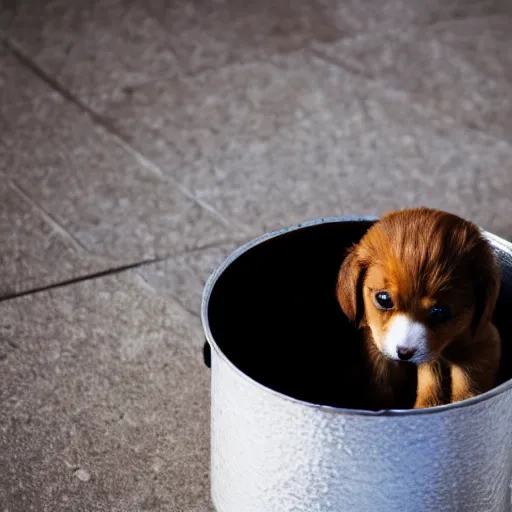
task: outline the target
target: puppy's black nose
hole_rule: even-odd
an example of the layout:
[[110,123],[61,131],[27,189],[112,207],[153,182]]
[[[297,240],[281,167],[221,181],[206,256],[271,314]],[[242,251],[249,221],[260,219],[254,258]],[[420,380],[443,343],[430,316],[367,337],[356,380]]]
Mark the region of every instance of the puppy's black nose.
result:
[[416,350],[415,348],[403,347],[397,347],[397,354],[399,358],[400,359],[404,361],[410,360],[413,356],[415,354]]

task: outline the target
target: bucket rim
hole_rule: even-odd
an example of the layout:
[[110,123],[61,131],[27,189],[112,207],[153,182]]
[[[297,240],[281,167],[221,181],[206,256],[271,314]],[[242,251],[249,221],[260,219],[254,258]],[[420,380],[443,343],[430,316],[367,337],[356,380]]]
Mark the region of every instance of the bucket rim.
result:
[[[512,378],[505,382],[484,393],[471,398],[450,404],[420,409],[388,409],[373,411],[337,407],[313,403],[293,397],[265,386],[242,371],[227,357],[217,344],[211,331],[208,316],[208,308],[212,292],[217,282],[230,265],[241,256],[253,248],[265,242],[292,232],[318,225],[336,223],[353,223],[375,222],[380,218],[376,216],[354,215],[324,217],[303,222],[271,231],[261,235],[247,242],[236,249],[215,269],[208,279],[203,290],[201,305],[201,321],[206,340],[215,354],[237,374],[243,380],[265,393],[299,406],[316,409],[326,413],[349,416],[382,417],[395,417],[439,414],[485,402],[512,389]],[[495,248],[498,248],[512,256],[512,243],[492,233],[480,228],[483,234]]]

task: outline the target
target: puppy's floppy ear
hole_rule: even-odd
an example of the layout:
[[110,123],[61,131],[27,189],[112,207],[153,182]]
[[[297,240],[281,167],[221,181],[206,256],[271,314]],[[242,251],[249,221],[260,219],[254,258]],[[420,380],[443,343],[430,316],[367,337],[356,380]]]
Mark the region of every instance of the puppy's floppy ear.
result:
[[474,277],[473,284],[475,295],[475,310],[472,323],[472,329],[475,337],[481,329],[491,322],[498,297],[501,283],[501,277],[500,268],[491,248],[486,245],[481,251],[479,257],[476,258],[472,269]]
[[357,251],[357,247],[347,250],[347,254],[339,270],[337,282],[336,293],[338,302],[345,315],[354,323],[359,327],[364,314],[364,304],[362,291],[364,278],[366,269],[359,257]]

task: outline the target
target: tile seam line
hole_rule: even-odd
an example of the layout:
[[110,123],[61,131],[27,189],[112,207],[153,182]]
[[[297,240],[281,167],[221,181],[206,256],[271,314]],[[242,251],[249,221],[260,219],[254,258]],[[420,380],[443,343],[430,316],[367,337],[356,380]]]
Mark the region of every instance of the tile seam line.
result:
[[0,303],[19,298],[57,289],[64,288],[68,286],[123,273],[133,271],[138,278],[142,277],[140,271],[145,267],[153,264],[164,263],[172,260],[181,256],[221,246],[231,241],[223,240],[215,243],[207,244],[160,257],[149,258],[101,270],[62,280],[42,286],[32,288],[25,290],[4,295],[0,295]]
[[[158,165],[131,146],[117,129],[102,116],[89,107],[52,77],[20,49],[16,43],[8,39],[3,39],[2,43],[7,50],[19,61],[22,66],[29,70],[38,78],[67,101],[76,106],[81,112],[86,114],[97,125],[104,129],[124,151],[137,160],[139,164],[164,180],[172,183],[180,193],[202,209],[214,216],[224,225],[228,227],[233,225],[233,222],[229,220],[208,203],[198,198],[192,192],[182,185],[172,176],[166,175]],[[248,226],[235,224],[247,232]]]
[[157,263],[162,260],[155,258],[127,264],[101,271],[91,273],[45,285],[2,296],[0,296],[0,303],[31,295],[66,287],[71,285],[93,280],[112,275],[114,275],[132,270],[148,264]]
[[36,201],[18,184],[14,180],[8,179],[8,184],[18,196],[30,206],[36,212],[40,214],[42,218],[53,230],[64,238],[64,240],[68,241],[77,252],[77,253],[84,252],[91,255],[90,249],[76,238],[44,208]]
[[[156,295],[160,295],[161,293],[158,288],[153,285],[139,270],[142,267],[135,267],[134,272],[141,281],[142,281],[142,285]],[[175,302],[184,310],[188,313],[195,317],[200,318],[200,314],[196,311],[191,310],[188,306],[186,306],[180,298],[178,294],[171,292],[167,295]]]

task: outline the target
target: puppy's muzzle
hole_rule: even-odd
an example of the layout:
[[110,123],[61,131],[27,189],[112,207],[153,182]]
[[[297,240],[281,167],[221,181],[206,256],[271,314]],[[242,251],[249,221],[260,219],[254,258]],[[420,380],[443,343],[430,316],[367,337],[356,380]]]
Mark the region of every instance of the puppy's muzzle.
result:
[[420,364],[426,362],[432,358],[428,348],[427,337],[427,331],[424,325],[411,319],[404,314],[398,314],[392,321],[383,339],[382,348],[383,352],[389,357],[395,360],[408,361],[416,364]]

